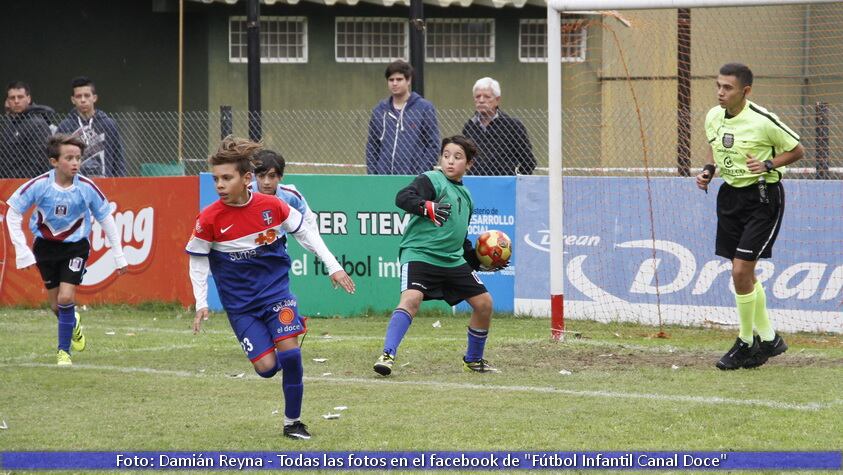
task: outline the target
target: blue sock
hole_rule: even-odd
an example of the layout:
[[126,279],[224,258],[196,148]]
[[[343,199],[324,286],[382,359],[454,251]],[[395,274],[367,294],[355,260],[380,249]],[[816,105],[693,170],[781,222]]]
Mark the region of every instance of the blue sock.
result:
[[277,353],[279,365],[282,369],[283,373],[282,387],[285,400],[285,417],[289,419],[296,420],[300,418],[303,395],[303,367],[302,363],[301,352],[299,348]]
[[76,323],[75,310],[75,305],[71,303],[66,305],[58,305],[58,349],[70,352],[70,347],[73,331]]
[[412,317],[405,309],[397,308],[392,314],[386,333],[384,347],[384,352],[394,356],[397,354],[397,350],[406,333],[412,322]]
[[488,329],[475,329],[468,326],[467,335],[467,349],[465,357],[465,361],[472,362],[482,360],[486,341],[488,334]]

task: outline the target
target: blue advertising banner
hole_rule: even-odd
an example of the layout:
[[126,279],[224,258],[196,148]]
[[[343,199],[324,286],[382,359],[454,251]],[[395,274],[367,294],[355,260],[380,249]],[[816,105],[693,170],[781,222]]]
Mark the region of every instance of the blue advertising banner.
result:
[[[516,177],[484,177],[466,176],[464,182],[471,192],[475,208],[468,231],[468,238],[475,243],[478,236],[489,230],[499,230],[507,234],[513,242],[513,251],[509,267],[498,272],[480,272],[480,278],[492,296],[495,312],[514,312],[514,293],[517,251],[514,246],[516,227],[515,221],[516,209]],[[458,310],[469,311],[471,306],[464,302],[457,306]]]
[[533,470],[608,470],[825,470],[841,470],[841,452],[602,452],[509,452],[459,451],[423,452],[196,452],[4,452],[0,453],[0,470],[197,470],[324,470],[337,471],[360,470],[455,470],[462,469],[492,471]]
[[[696,188],[693,178],[652,178],[649,183],[643,178],[615,177],[565,177],[564,182],[563,244],[565,318],[587,318],[608,321],[664,322],[688,325],[711,323],[735,324],[736,320],[730,262],[713,254],[716,230],[716,199],[721,181],[716,179],[707,194]],[[777,328],[787,331],[843,331],[843,205],[843,186],[840,181],[784,180],[787,202],[781,230],[773,248],[773,259],[759,261],[756,273],[766,289],[768,307]],[[549,272],[548,177],[518,177],[517,238],[520,269],[531,269],[516,275],[515,294],[516,312],[537,315],[549,315]]]

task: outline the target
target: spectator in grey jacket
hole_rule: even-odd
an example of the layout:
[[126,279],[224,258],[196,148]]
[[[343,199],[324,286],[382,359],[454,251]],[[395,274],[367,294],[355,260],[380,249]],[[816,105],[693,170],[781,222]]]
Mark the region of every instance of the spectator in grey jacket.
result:
[[474,140],[479,150],[479,154],[470,172],[473,175],[514,175],[518,174],[529,175],[533,173],[536,163],[526,129],[521,121],[504,113],[500,109],[501,91],[499,82],[489,77],[478,79],[473,88],[473,94],[476,114],[466,122],[462,131],[463,135]]
[[33,104],[29,85],[21,81],[14,81],[7,86],[5,103],[6,113],[2,118],[0,125],[0,178],[31,178],[39,175],[49,170],[50,166],[46,158],[46,145],[51,132],[47,118],[53,112],[52,108]]
[[102,176],[117,177],[126,175],[126,164],[123,143],[116,122],[104,112],[95,108],[98,98],[95,84],[90,78],[82,76],[73,79],[71,84],[72,88],[71,101],[75,107],[58,126],[58,133],[78,134],[86,144],[80,172],[87,176]]

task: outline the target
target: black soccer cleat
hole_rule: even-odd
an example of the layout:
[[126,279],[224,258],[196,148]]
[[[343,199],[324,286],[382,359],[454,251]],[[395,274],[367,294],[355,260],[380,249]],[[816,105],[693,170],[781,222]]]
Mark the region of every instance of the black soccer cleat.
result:
[[768,342],[762,341],[760,342],[761,350],[764,353],[769,357],[777,356],[787,351],[788,346],[780,335],[776,332],[774,339]]
[[468,372],[491,373],[497,373],[500,371],[491,365],[487,360],[481,358],[480,360],[470,362],[465,360],[465,357],[463,357],[464,371]]
[[[761,349],[760,340],[754,338],[752,345],[746,343],[738,337],[733,346],[716,364],[717,368],[723,370],[735,370],[745,366],[747,364],[757,363],[756,359]],[[759,366],[767,361],[765,359],[755,366]]]
[[384,352],[378,359],[375,363],[373,367],[374,371],[383,376],[387,376],[391,374],[394,363],[394,356],[388,353]]
[[306,440],[311,438],[311,436],[307,429],[307,426],[300,421],[296,421],[291,424],[284,426],[284,436],[289,438],[296,439],[301,439]]
[[755,336],[754,340],[759,346],[759,352],[752,358],[744,364],[744,368],[749,369],[758,367],[766,363],[769,358],[777,356],[787,351],[788,347],[781,336],[776,333],[774,339],[768,342],[762,341],[758,335]]

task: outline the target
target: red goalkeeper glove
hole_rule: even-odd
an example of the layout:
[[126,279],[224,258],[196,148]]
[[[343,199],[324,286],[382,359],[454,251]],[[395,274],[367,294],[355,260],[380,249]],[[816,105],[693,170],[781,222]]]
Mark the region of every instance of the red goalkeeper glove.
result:
[[437,226],[442,226],[448,219],[450,215],[451,205],[448,203],[442,203],[442,197],[439,201],[425,201],[420,203],[420,208],[422,215],[428,218]]

